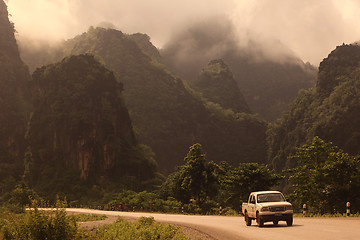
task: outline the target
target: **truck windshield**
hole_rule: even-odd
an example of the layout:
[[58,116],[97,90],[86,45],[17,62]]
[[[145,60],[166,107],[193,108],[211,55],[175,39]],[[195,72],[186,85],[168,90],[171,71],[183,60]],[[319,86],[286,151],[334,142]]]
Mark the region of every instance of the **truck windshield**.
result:
[[278,193],[268,193],[266,194],[261,194],[257,195],[257,201],[258,203],[267,202],[284,202],[285,200],[285,199],[282,194]]

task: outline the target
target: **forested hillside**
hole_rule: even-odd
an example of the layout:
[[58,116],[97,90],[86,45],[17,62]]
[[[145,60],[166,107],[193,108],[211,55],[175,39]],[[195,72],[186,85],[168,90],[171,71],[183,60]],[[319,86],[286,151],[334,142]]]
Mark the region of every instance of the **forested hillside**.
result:
[[141,190],[159,183],[161,176],[157,171],[157,163],[151,149],[137,141],[123,96],[123,84],[117,81],[115,75],[91,55],[72,56],[56,63],[37,69],[31,77],[25,64],[21,61],[15,37],[13,24],[9,22],[7,8],[4,2],[0,0],[0,190],[0,202],[26,204],[29,196],[38,194],[48,200],[54,200],[56,196],[66,196],[70,200],[100,199],[105,191],[109,192],[126,188]]
[[[282,113],[295,98],[300,89],[307,89],[314,86],[316,81],[316,68],[306,62],[306,64],[278,42],[274,42],[272,46],[267,49],[261,43],[254,41],[249,41],[245,47],[241,47],[233,31],[231,24],[227,24],[224,19],[214,19],[196,24],[181,32],[178,32],[161,50],[164,62],[173,72],[177,74],[183,79],[190,82],[194,81],[201,70],[211,59],[223,59],[232,71],[239,88],[251,110],[259,115],[267,121],[272,121],[280,117]],[[267,54],[267,52],[277,51],[275,53]]]
[[27,83],[30,79],[30,75],[27,68],[21,60],[14,35],[14,29],[13,24],[9,21],[7,8],[4,2],[0,0],[0,186],[1,192],[6,192],[14,186],[19,177],[22,172],[23,166],[23,151],[25,144],[23,136],[24,136],[29,109],[28,96],[25,92]]
[[157,168],[157,162],[147,153],[148,149],[144,146],[138,145],[134,135],[130,119],[122,97],[123,86],[115,80],[114,74],[97,61],[90,55],[80,55],[67,58],[58,63],[43,67],[34,72],[32,86],[34,90],[33,99],[33,110],[29,124],[28,135],[30,147],[27,153],[26,166],[26,179],[28,184],[41,193],[53,193],[70,192],[79,195],[74,199],[79,199],[81,193],[74,191],[80,184],[80,180],[84,181],[86,185],[98,183],[101,178],[118,183],[119,188],[126,177],[131,176],[138,182],[153,178]]
[[315,88],[307,90],[303,90],[292,104],[289,111],[284,114],[279,120],[272,124],[268,132],[269,152],[269,160],[277,170],[296,164],[286,157],[295,151],[295,147],[299,147],[303,144],[309,144],[316,135],[328,142],[332,142],[349,154],[356,155],[360,153],[359,145],[360,139],[360,46],[355,44],[339,46],[333,51],[320,63],[317,86]]
[[[182,164],[184,154],[190,145],[197,142],[201,142],[210,160],[217,161],[226,160],[233,163],[246,162],[262,162],[266,159],[265,140],[266,123],[251,115],[243,114],[238,116],[232,111],[225,110],[218,104],[203,100],[201,96],[186,86],[181,79],[174,77],[160,61],[158,52],[147,36],[142,34],[128,35],[117,30],[100,28],[90,28],[88,32],[69,40],[62,46],[63,56],[86,53],[91,53],[97,56],[111,69],[115,71],[118,81],[124,84],[124,98],[140,142],[150,146],[155,153],[160,169],[164,172],[172,172],[175,166]],[[59,51],[55,54],[59,55]]]

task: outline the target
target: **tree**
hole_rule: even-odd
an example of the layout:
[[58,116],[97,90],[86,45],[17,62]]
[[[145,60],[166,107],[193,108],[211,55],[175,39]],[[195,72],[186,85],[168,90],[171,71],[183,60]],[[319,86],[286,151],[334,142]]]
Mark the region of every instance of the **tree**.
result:
[[199,208],[203,210],[206,208],[204,204],[207,200],[215,201],[223,207],[229,206],[236,210],[240,210],[241,202],[246,200],[250,192],[264,190],[268,190],[275,185],[279,184],[282,176],[271,171],[267,165],[255,163],[244,163],[235,168],[226,162],[222,162],[218,164],[211,162],[206,162],[206,158],[201,145],[198,143],[191,146],[186,158],[184,159],[186,163],[178,168],[177,171],[170,175],[165,183],[162,185],[161,194],[163,198],[170,196],[184,203],[189,203],[189,199],[194,199]]
[[234,209],[240,210],[241,204],[242,201],[246,201],[248,197],[250,192],[268,190],[272,187],[278,184],[283,177],[279,174],[273,173],[267,166],[263,164],[253,163],[244,163],[233,169],[229,168],[221,183],[221,188],[222,194],[225,198],[223,200],[225,205],[230,206]]
[[304,145],[297,150],[296,154],[290,157],[298,162],[298,166],[288,171],[290,175],[289,179],[294,189],[291,197],[296,205],[300,206],[305,203],[312,207],[313,211],[319,213],[332,212],[343,212],[347,201],[353,201],[352,208],[359,210],[360,170],[360,162],[359,157],[353,157],[339,149],[331,143],[327,143],[318,137],[315,137],[310,145]]
[[200,208],[205,201],[208,197],[210,198],[215,196],[217,192],[217,186],[216,188],[217,179],[213,171],[216,169],[217,165],[213,163],[207,163],[206,161],[205,154],[203,153],[201,144],[197,143],[190,147],[189,151],[187,155],[184,159],[186,163],[178,168],[176,172],[169,176],[168,181],[164,184],[169,190],[171,195],[180,201],[184,203],[188,203],[193,198]]

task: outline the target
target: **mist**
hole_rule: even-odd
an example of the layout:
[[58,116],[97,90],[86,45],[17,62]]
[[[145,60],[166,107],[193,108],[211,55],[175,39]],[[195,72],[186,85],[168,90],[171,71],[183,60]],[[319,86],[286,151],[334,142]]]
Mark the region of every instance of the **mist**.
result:
[[[293,0],[186,0],[179,1],[157,0],[148,1],[140,0],[23,0],[8,0],[7,2],[10,18],[15,24],[19,41],[26,39],[37,41],[55,42],[73,37],[86,31],[91,26],[95,26],[105,22],[111,23],[118,29],[126,33],[134,33],[139,32],[148,34],[156,47],[162,48],[170,43],[179,32],[184,32],[195,24],[213,19],[217,19],[222,24],[230,25],[221,29],[229,30],[224,36],[231,35],[231,45],[235,40],[238,45],[247,48],[252,41],[267,51],[265,55],[270,56],[291,52],[302,59],[316,65],[324,58],[338,45],[345,43],[350,43],[360,40],[360,25],[356,24],[360,21],[360,2],[353,0],[305,0],[301,1]],[[285,47],[273,47],[275,42],[277,46]]]

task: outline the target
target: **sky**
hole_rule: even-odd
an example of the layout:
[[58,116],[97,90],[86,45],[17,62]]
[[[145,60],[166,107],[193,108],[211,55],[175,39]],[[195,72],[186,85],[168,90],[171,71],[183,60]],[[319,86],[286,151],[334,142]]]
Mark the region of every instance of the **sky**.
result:
[[272,48],[273,41],[279,41],[304,61],[317,65],[338,45],[345,43],[352,43],[360,40],[360,12],[360,1],[356,0],[6,0],[11,21],[15,23],[18,39],[25,39],[55,41],[71,38],[86,31],[91,26],[97,26],[102,23],[111,23],[118,29],[126,33],[134,33],[139,32],[148,34],[156,47],[161,48],[175,35],[180,31],[186,31],[192,24],[213,19],[224,19],[224,22],[231,22],[233,27],[229,28],[237,38],[239,44],[245,47],[249,41],[258,41],[273,54],[277,54],[277,49]]

